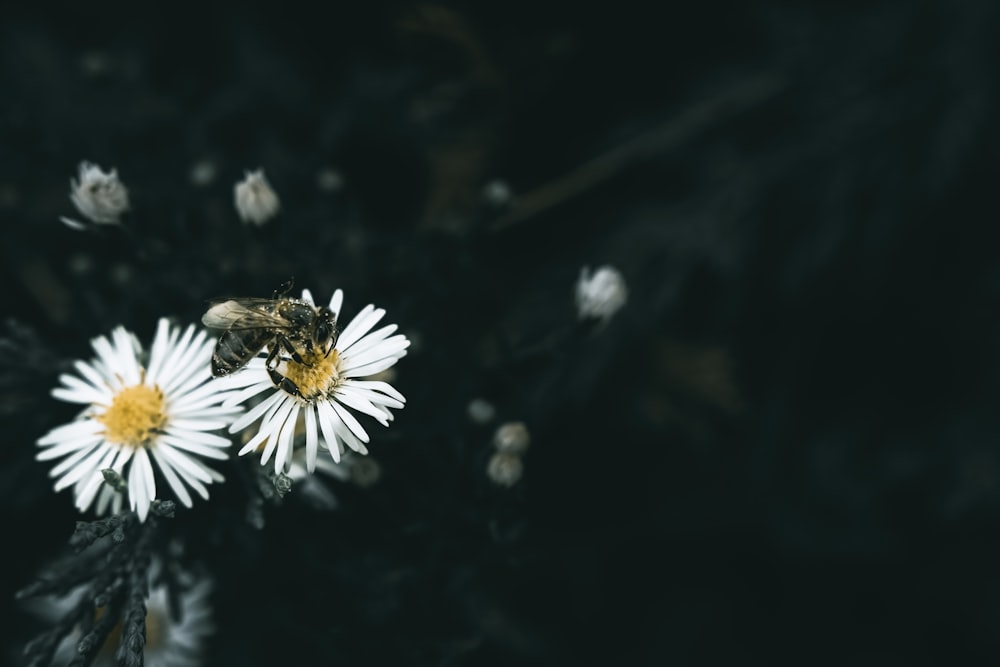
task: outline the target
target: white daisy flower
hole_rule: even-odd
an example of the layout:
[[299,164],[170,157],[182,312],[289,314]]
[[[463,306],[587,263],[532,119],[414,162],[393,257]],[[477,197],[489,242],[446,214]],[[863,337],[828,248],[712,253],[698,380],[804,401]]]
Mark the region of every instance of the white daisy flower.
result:
[[42,450],[35,459],[46,461],[63,458],[48,474],[55,479],[56,492],[72,486],[77,509],[84,512],[96,501],[97,514],[121,511],[122,496],[104,483],[102,469],[112,468],[127,481],[129,505],[144,522],[152,500],[159,498],[154,468],[165,480],[176,498],[186,507],[193,505],[188,486],[206,500],[210,483],[222,481],[224,477],[203,462],[203,458],[226,460],[231,440],[212,432],[226,427],[241,410],[233,405],[221,405],[227,396],[209,371],[214,341],[190,324],[184,331],[161,318],[145,365],[146,356],[137,338],[122,327],[91,341],[98,357],[89,362],[75,361],[77,375],[63,374],[52,395],[58,399],[87,406],[76,421],[55,428],[37,441]]
[[[210,598],[212,583],[210,579],[194,577],[186,573],[181,573],[181,583],[184,587],[175,598],[178,604],[172,616],[168,588],[162,584],[152,586],[146,601],[146,640],[144,650],[144,663],[146,667],[196,667],[202,663],[202,654],[207,638],[215,632]],[[56,622],[76,606],[85,590],[82,586],[63,598],[48,596],[31,605],[35,614],[41,618]],[[121,634],[120,626],[113,630],[93,660],[93,667],[112,667],[118,663],[115,657]],[[53,664],[68,664],[77,653],[76,648],[81,636],[80,630],[76,629],[60,642],[53,659]],[[151,573],[151,584],[160,565],[155,561]]]
[[[368,434],[351,410],[369,415],[385,427],[393,418],[392,409],[402,408],[406,400],[389,382],[365,378],[391,367],[407,353],[411,341],[403,334],[392,335],[399,328],[394,323],[371,331],[385,314],[385,310],[369,304],[343,329],[330,352],[298,350],[304,363],[299,363],[285,356],[276,370],[296,386],[300,394],[294,395],[275,385],[266,368],[267,349],[250,361],[244,369],[223,379],[228,388],[240,388],[224,405],[235,406],[266,393],[265,397],[231,425],[230,432],[235,433],[249,427],[259,420],[258,432],[250,438],[239,452],[241,456],[262,448],[261,464],[266,465],[273,455],[275,472],[287,472],[293,457],[294,435],[300,424],[305,434],[306,467],[310,473],[315,470],[319,446],[327,448],[336,463],[347,449],[367,455]],[[338,288],[328,305],[335,318],[339,317],[344,294]],[[303,290],[302,301],[315,305],[311,292]]]

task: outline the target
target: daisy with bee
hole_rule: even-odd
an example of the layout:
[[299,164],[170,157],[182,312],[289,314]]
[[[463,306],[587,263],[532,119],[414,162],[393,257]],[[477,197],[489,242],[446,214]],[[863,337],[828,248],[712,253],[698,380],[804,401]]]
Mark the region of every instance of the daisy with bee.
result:
[[222,330],[212,358],[212,374],[222,379],[227,389],[235,391],[225,404],[234,406],[258,401],[228,428],[231,434],[241,431],[260,421],[257,433],[248,439],[238,454],[243,455],[261,449],[262,466],[274,456],[275,472],[285,472],[291,463],[296,432],[305,433],[306,469],[313,472],[319,448],[324,446],[337,463],[347,450],[367,455],[368,434],[353,412],[367,414],[386,427],[393,418],[392,410],[404,407],[405,399],[391,384],[370,377],[389,368],[406,354],[411,341],[393,323],[372,331],[386,311],[369,303],[340,331],[337,326],[343,303],[343,291],[336,290],[327,306],[317,306],[309,290],[303,290],[301,298],[290,297],[291,285],[288,281],[269,298],[237,298],[216,300],[202,318],[205,326]]

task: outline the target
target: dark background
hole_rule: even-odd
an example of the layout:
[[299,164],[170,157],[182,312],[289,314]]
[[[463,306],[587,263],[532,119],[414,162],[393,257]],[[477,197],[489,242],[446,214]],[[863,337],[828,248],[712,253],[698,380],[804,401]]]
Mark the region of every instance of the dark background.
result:
[[[243,520],[247,493],[233,462],[228,483],[170,525],[215,579],[217,626],[204,664],[487,665],[618,664],[994,665],[1000,644],[1000,416],[998,412],[1000,256],[996,209],[998,4],[988,0],[871,2],[664,3],[656,13],[624,5],[446,4],[304,8],[204,4],[194,10],[77,4],[52,14],[39,7],[11,10],[0,29],[0,205],[4,302],[0,492],[5,527],[4,612],[7,650],[16,650],[34,631],[11,598],[65,542],[77,518],[67,494],[52,494],[46,465],[33,461],[35,438],[75,413],[47,395],[67,360],[90,357],[89,339],[122,323],[148,342],[159,315],[197,322],[207,300],[225,294],[265,296],[290,276],[322,299],[341,286],[347,317],[373,301],[415,341],[394,382],[409,401],[391,429],[370,428],[382,478],[371,489],[331,481],[341,506],[327,514],[290,497],[269,509],[260,532]],[[126,229],[68,230],[57,217],[76,214],[66,193],[81,159],[117,168],[133,199]],[[578,325],[571,296],[581,266],[618,266],[629,283],[629,303],[603,330]],[[533,434],[523,480],[511,489],[495,488],[484,475],[493,428],[507,420],[525,420]],[[232,184],[262,166],[284,203],[281,216],[259,229],[242,225],[232,208]],[[466,418],[466,404],[478,396],[497,406],[498,421],[480,426]],[[188,172],[200,160],[213,160],[219,176],[205,188],[192,185]],[[344,187],[332,193],[317,188],[316,173],[325,166],[339,170]],[[496,178],[510,185],[512,201],[491,204],[482,188]]]

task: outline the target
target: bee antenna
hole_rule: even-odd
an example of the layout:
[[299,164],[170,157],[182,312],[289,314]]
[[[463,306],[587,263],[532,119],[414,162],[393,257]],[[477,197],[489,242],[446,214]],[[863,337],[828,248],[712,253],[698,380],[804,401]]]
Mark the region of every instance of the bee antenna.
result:
[[294,284],[294,275],[284,282],[275,290],[273,294],[273,298],[276,299],[280,296],[284,295],[290,292]]

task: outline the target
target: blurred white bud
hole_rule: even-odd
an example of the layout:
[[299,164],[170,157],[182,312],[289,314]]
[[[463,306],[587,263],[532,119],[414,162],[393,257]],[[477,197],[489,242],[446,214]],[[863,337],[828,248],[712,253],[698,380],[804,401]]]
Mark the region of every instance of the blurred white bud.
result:
[[[84,161],[79,164],[78,173],[79,182],[71,178],[70,198],[80,214],[92,222],[100,224],[116,224],[123,213],[129,209],[128,189],[118,179],[116,168],[107,173],[103,172],[99,166]],[[74,228],[82,228],[81,223],[62,217],[63,222]]]
[[505,204],[510,200],[512,195],[511,190],[507,183],[501,180],[493,180],[486,184],[483,190],[483,196],[487,202],[493,205],[498,206]]
[[204,159],[195,163],[191,168],[189,172],[189,178],[192,184],[198,187],[205,187],[211,184],[215,179],[217,175],[217,168],[214,162],[208,159]]
[[357,485],[363,488],[367,488],[377,483],[381,476],[381,468],[377,461],[369,456],[352,456],[349,460],[349,469],[350,479]]
[[18,205],[20,199],[20,195],[16,187],[10,184],[4,183],[0,185],[0,207],[7,208],[13,208]]
[[111,61],[107,54],[97,51],[90,51],[83,54],[80,59],[79,64],[81,70],[86,76],[95,77],[107,74],[111,69]]
[[496,431],[494,435],[493,442],[494,446],[498,451],[516,455],[520,455],[526,451],[530,443],[530,434],[526,426],[523,422],[509,422],[500,426]]
[[479,424],[485,424],[493,420],[496,414],[495,407],[485,399],[477,398],[470,401],[467,407],[467,414],[470,420]]
[[236,184],[234,188],[234,201],[236,209],[242,221],[260,226],[272,218],[278,213],[280,206],[279,198],[266,179],[263,170],[259,169],[257,171],[247,172],[244,180]]
[[496,452],[490,459],[487,465],[487,476],[497,485],[509,487],[514,485],[520,480],[523,473],[523,463],[518,455],[502,452]]
[[295,486],[296,493],[301,493],[304,500],[317,509],[324,510],[331,510],[336,508],[338,504],[337,499],[333,492],[320,477],[327,476],[340,481],[346,481],[350,474],[346,464],[334,462],[330,456],[323,453],[317,457],[315,471],[322,474],[310,474],[307,468],[305,447],[297,446],[294,451],[289,465],[287,473]]
[[589,267],[583,268],[576,286],[576,305],[580,319],[593,318],[606,321],[626,303],[627,297],[627,290],[624,278],[618,270],[610,266],[601,266],[591,276]]
[[340,173],[336,170],[332,168],[323,168],[317,173],[316,178],[317,187],[324,192],[334,192],[340,190],[343,186],[343,179]]

